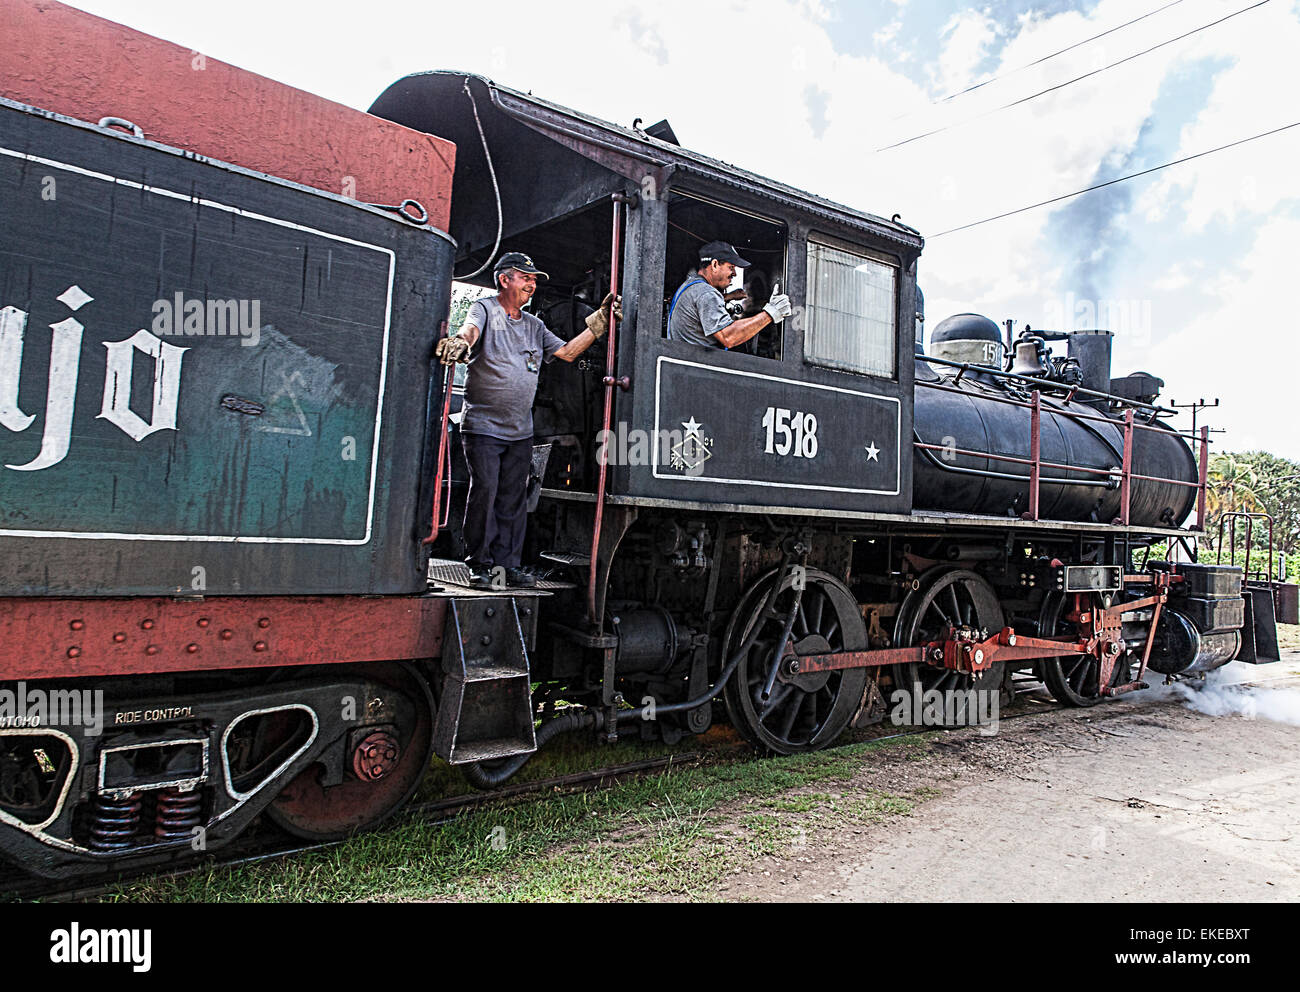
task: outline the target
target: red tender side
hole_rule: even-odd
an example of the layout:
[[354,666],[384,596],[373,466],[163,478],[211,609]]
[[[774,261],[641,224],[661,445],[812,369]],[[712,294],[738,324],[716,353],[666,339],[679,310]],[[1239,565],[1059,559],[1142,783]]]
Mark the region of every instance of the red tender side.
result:
[[404,127],[221,62],[104,19],[49,0],[0,0],[0,96],[45,110],[94,123],[108,116],[126,119],[141,127],[148,139],[365,202],[395,205],[408,198],[418,200],[428,212],[430,224],[445,231],[449,222],[455,147],[450,141]]

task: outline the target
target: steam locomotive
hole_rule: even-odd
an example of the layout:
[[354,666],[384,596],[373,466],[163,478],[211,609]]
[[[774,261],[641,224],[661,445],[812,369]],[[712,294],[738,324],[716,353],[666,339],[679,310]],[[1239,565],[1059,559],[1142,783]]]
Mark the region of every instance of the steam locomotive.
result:
[[[1107,332],[1012,332],[974,314],[941,321],[924,353],[917,270],[924,239],[904,223],[851,209],[681,148],[669,125],[618,127],[463,72],[420,73],[393,83],[364,115],[209,60],[59,4],[4,0],[19,30],[0,65],[0,644],[0,856],[51,877],[112,863],[148,864],[228,843],[259,815],[304,838],[333,838],[381,821],[410,798],[434,754],[492,788],[559,732],[679,740],[725,717],[762,752],[788,754],[828,747],[849,727],[882,719],[891,692],[1009,693],[1013,672],[1033,671],[1060,701],[1084,707],[1142,687],[1149,671],[1172,677],[1276,655],[1271,594],[1233,567],[1149,556],[1153,543],[1197,553],[1187,519],[1204,520],[1208,439],[1169,428],[1153,375],[1112,378]],[[533,304],[556,334],[571,338],[608,289],[622,292],[625,319],[608,333],[604,355],[542,372],[536,402],[529,552],[544,568],[537,588],[472,589],[458,553],[465,487],[452,382],[433,358],[458,279],[488,291],[492,260],[525,249],[552,274]],[[754,294],[779,281],[799,310],[744,349],[708,352],[664,337],[666,305],[704,240],[726,238],[761,270]],[[67,67],[70,40],[96,74]]]

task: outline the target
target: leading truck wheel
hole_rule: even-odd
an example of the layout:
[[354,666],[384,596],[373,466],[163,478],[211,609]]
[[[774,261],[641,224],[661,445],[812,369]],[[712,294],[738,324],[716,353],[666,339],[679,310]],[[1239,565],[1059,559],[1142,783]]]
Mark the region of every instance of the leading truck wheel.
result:
[[376,824],[390,816],[411,798],[429,766],[432,752],[433,705],[427,682],[407,664],[388,662],[365,666],[360,672],[396,697],[388,700],[398,714],[393,725],[357,735],[346,758],[343,782],[324,787],[320,780],[323,769],[318,763],[307,767],[264,810],[271,821],[294,836],[313,841],[335,840]]
[[[1053,698],[1066,705],[1078,707],[1089,707],[1097,704],[1107,697],[1101,696],[1099,683],[1100,661],[1093,655],[1069,655],[1042,659],[1038,664],[1043,681]],[[1054,636],[1073,631],[1074,627],[1061,619],[1068,598],[1062,593],[1052,592],[1047,595],[1041,607],[1039,625],[1040,636]],[[1128,681],[1129,671],[1128,654],[1123,654],[1114,664],[1110,685],[1115,686]],[[1091,606],[1097,610],[1104,606],[1094,593]]]
[[[899,648],[941,639],[949,628],[976,629],[981,640],[986,629],[990,634],[1003,628],[1004,617],[995,590],[979,574],[963,569],[956,568],[935,572],[904,599],[898,610],[894,642]],[[896,666],[893,671],[895,688],[921,698],[911,700],[910,712],[923,712],[927,721],[941,719],[942,724],[965,726],[977,720],[979,709],[970,713],[970,705],[978,699],[969,695],[972,690],[1000,693],[1005,673],[1005,664],[996,661],[990,668],[974,675],[923,663],[910,663]],[[932,690],[942,695],[925,698]],[[941,694],[954,693],[950,698]]]
[[[773,663],[779,647],[785,619],[794,603],[793,575],[784,577],[772,611],[764,614],[763,609],[776,573],[761,578],[741,600],[728,625],[724,641],[724,662],[740,647],[757,624],[760,633],[725,687],[724,696],[731,723],[754,745],[767,753],[792,754],[817,750],[831,744],[846,729],[862,697],[867,674],[863,668],[794,676],[789,682],[774,678]],[[790,636],[799,655],[866,650],[868,643],[866,628],[851,591],[833,576],[815,569],[805,570],[805,585]]]

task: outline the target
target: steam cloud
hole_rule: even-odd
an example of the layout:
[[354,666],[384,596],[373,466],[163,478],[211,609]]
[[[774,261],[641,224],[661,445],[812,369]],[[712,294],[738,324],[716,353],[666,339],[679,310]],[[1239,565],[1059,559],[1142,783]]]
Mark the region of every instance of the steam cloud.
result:
[[1218,684],[1223,678],[1215,679],[1215,672],[1199,689],[1184,683],[1177,683],[1170,687],[1173,696],[1190,709],[1214,717],[1239,716],[1249,719],[1263,719],[1294,726],[1300,726],[1300,688],[1269,688]]

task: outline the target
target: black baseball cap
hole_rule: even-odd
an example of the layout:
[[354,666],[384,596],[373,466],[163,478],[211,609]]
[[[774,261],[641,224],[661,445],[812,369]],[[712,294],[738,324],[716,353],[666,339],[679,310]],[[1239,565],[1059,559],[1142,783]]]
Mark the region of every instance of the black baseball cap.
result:
[[549,275],[535,266],[531,257],[523,253],[517,252],[510,252],[501,256],[494,268],[494,276],[509,270],[514,269],[526,274],[534,274],[549,279]]
[[715,241],[704,245],[699,252],[700,261],[704,263],[715,259],[722,262],[730,263],[739,268],[749,267],[751,263],[740,256],[732,245],[719,241]]

